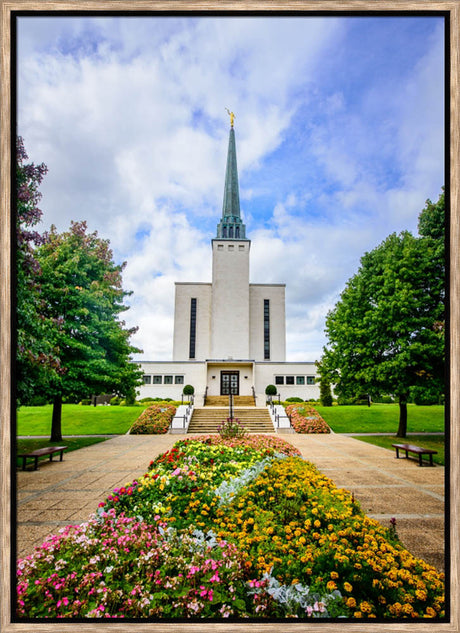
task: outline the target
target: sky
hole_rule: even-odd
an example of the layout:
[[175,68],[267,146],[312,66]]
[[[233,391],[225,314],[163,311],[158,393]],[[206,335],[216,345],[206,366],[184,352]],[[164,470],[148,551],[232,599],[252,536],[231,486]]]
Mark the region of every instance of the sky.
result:
[[408,230],[416,234],[418,217],[428,198],[436,202],[444,184],[444,20],[438,16],[215,17],[39,16],[17,18],[17,124],[31,162],[47,164],[49,170],[41,186],[42,230],[54,224],[60,232],[68,229],[71,221],[87,221],[89,230],[109,239],[116,263],[126,262],[122,286],[131,292],[123,318],[128,326],[140,328],[130,341],[145,352],[134,358],[146,360],[171,360],[172,350],[175,281],[211,282],[211,243],[221,216],[230,121],[225,108],[234,112],[241,209],[251,247],[250,276],[251,283],[286,283],[286,345],[288,361],[318,361],[327,342],[324,330],[327,312],[337,303],[348,279],[357,273],[362,255],[379,245],[390,233]]

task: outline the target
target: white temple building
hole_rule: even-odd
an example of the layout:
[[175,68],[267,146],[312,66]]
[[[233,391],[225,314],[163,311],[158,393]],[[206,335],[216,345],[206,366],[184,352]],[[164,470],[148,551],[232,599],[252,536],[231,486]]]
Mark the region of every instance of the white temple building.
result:
[[169,397],[176,400],[181,398],[183,388],[187,383],[195,388],[195,405],[203,404],[205,396],[235,395],[255,397],[256,406],[265,406],[265,390],[268,384],[275,385],[282,400],[292,396],[300,397],[305,400],[320,398],[315,362],[286,362],[285,284],[250,283],[250,252],[251,242],[246,236],[246,227],[241,220],[236,152],[235,135],[232,116],[226,170],[222,216],[217,228],[216,237],[212,239],[212,281],[207,283],[191,282],[176,282],[174,324],[173,353],[171,361],[143,361],[139,363],[144,375],[144,384],[139,390],[139,398]]

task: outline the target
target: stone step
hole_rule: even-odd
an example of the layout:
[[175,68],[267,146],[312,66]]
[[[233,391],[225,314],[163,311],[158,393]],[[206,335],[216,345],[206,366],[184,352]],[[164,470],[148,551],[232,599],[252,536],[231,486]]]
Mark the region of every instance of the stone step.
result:
[[[206,406],[229,406],[229,396],[207,396],[206,401]],[[233,401],[234,406],[254,406],[254,400],[252,396],[234,396]]]
[[[218,433],[218,427],[228,418],[228,408],[196,408],[193,413],[191,421],[188,429],[188,433]],[[249,433],[274,433],[273,424],[267,410],[254,407],[250,409],[246,408],[236,408],[234,411],[235,418],[246,428]]]

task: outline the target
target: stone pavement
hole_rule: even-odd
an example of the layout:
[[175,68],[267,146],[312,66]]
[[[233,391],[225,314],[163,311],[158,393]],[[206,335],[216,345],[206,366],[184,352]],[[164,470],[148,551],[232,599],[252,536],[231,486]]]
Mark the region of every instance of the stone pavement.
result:
[[[405,546],[415,555],[432,564],[440,570],[444,570],[444,467],[419,467],[415,460],[395,459],[394,452],[339,434],[317,435],[290,434],[281,436],[300,449],[304,458],[312,462],[338,486],[352,492],[366,514],[387,526],[392,517],[396,518],[397,532]],[[150,461],[185,436],[168,434],[157,436],[141,436],[123,435],[64,455],[64,461],[43,462],[38,471],[17,471],[17,553],[20,558],[32,553],[34,546],[40,545],[48,534],[56,533],[63,525],[83,523],[113,488],[125,484],[144,474]]]

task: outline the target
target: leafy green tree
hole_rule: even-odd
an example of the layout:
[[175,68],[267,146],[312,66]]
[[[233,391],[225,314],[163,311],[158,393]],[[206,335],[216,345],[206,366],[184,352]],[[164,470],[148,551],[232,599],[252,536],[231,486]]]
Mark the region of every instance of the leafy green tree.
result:
[[[361,266],[356,275],[349,280],[339,302],[327,316],[326,331],[329,341],[321,361],[320,370],[335,386],[336,393],[343,398],[350,398],[360,393],[382,392],[396,394],[401,411],[397,436],[405,437],[407,432],[407,403],[411,387],[422,387],[428,385],[442,391],[444,384],[444,343],[445,297],[443,261],[444,249],[443,234],[435,228],[439,222],[443,223],[444,195],[436,206],[427,200],[427,206],[420,215],[421,237],[414,237],[409,231],[391,235],[375,249],[361,258]],[[432,221],[435,212],[438,219]]]
[[16,232],[17,242],[15,251],[16,269],[15,317],[16,321],[14,330],[16,354],[15,377],[16,399],[18,404],[26,404],[41,392],[50,375],[60,372],[60,362],[50,341],[48,334],[53,325],[44,315],[40,284],[40,267],[35,255],[35,248],[43,242],[42,236],[33,228],[41,221],[42,212],[38,206],[41,196],[39,187],[48,170],[44,163],[37,165],[27,162],[28,158],[22,137],[16,137]]
[[43,244],[37,248],[37,259],[41,268],[41,292],[45,303],[44,310],[45,316],[57,325],[49,334],[58,352],[63,371],[51,377],[47,389],[53,401],[51,441],[62,440],[61,427],[61,414],[63,397],[78,399],[105,392],[115,393],[128,399],[134,399],[136,387],[142,383],[142,374],[136,364],[130,362],[131,354],[140,351],[130,344],[129,339],[136,329],[127,329],[118,316],[127,309],[122,300],[129,294],[122,289],[122,272],[124,265],[116,265],[113,260],[108,240],[99,238],[97,232],[89,233],[85,222],[72,222],[69,231],[60,234],[52,226]]

